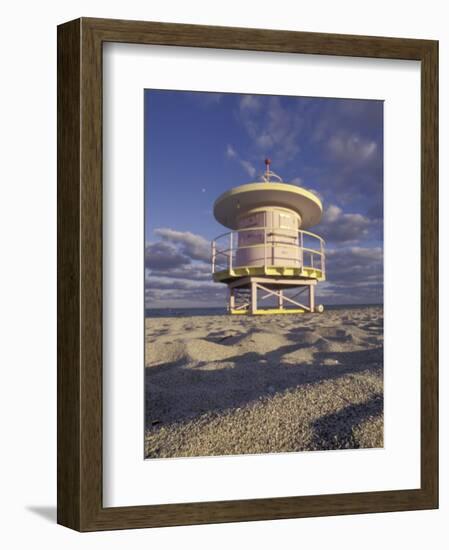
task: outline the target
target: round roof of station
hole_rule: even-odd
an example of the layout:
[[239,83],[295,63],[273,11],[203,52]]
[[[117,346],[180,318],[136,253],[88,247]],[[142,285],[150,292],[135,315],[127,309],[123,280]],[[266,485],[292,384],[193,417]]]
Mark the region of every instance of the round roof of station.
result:
[[266,181],[257,183],[250,183],[235,187],[222,194],[214,203],[214,216],[219,223],[231,229],[238,229],[238,217],[245,212],[254,208],[267,207],[281,207],[290,209],[298,213],[302,218],[301,228],[306,229],[315,225],[320,221],[322,213],[322,204],[319,198],[312,192],[292,184]]

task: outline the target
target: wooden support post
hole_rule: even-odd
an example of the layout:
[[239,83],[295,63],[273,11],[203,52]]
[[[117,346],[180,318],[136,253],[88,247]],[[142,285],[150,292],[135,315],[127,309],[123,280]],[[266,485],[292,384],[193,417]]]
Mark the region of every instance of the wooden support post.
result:
[[279,292],[278,297],[278,305],[279,309],[283,309],[283,291],[282,288]]
[[229,298],[228,305],[230,314],[235,307],[235,297],[234,288],[230,287],[228,287]]
[[311,284],[309,287],[309,295],[310,301],[309,305],[310,309],[310,312],[313,313],[315,312],[315,285]]
[[256,314],[257,310],[257,283],[253,281],[251,281],[251,314]]

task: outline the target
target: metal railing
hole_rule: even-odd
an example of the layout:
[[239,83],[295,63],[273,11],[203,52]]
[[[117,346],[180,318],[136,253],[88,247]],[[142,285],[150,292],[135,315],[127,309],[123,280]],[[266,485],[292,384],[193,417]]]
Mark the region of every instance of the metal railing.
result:
[[[211,244],[211,254],[212,274],[224,271],[232,272],[235,268],[246,267],[293,267],[319,270],[324,277],[325,273],[325,262],[324,241],[320,236],[304,230],[273,229],[266,227],[256,227],[254,228],[245,228],[225,233],[217,237]],[[287,253],[287,257],[279,255],[280,250]],[[252,258],[250,262],[245,261],[252,253]],[[251,244],[247,242],[252,240],[257,242]]]

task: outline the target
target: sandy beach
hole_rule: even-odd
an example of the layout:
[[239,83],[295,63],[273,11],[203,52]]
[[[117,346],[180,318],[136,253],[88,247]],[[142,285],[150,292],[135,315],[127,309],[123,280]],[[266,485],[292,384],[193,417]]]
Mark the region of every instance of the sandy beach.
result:
[[271,316],[231,316],[163,317],[146,319],[145,383],[146,391],[146,420],[145,449],[147,458],[183,457],[383,447],[383,311],[381,307],[372,307],[332,310],[319,314]]

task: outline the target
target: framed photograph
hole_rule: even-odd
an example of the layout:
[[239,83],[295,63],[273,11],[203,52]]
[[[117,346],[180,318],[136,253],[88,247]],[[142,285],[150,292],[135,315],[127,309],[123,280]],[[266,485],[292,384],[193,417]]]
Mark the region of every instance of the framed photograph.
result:
[[58,523],[80,531],[133,528],[426,509],[438,508],[438,42],[429,40],[356,36],[82,18],[58,26]]

